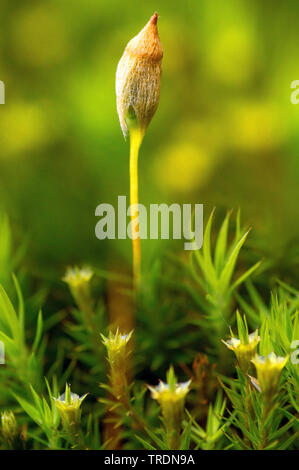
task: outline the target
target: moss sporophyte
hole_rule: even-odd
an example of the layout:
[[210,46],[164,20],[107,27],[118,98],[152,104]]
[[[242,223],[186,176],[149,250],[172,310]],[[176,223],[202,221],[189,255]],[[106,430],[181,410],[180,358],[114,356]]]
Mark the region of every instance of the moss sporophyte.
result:
[[[280,273],[292,283],[296,283],[298,257],[292,243],[294,232],[290,233],[286,245],[278,242],[279,230],[272,246],[267,243],[275,234],[271,221],[261,220],[259,234],[244,253],[243,248],[249,233],[242,225],[239,211],[232,225],[230,211],[216,230],[212,211],[202,237],[202,205],[195,204],[194,220],[190,204],[138,204],[138,177],[137,166],[139,149],[159,101],[162,53],[155,13],[140,33],[128,44],[118,67],[116,85],[118,113],[123,134],[130,138],[130,204],[126,205],[126,196],[118,196],[118,208],[107,205],[107,217],[96,224],[103,235],[105,222],[112,239],[130,237],[127,223],[130,223],[133,246],[134,291],[126,274],[126,257],[119,252],[105,254],[105,246],[97,253],[83,236],[81,253],[77,249],[81,238],[66,241],[71,249],[65,250],[60,238],[51,247],[51,253],[40,258],[40,247],[29,253],[23,264],[24,247],[21,226],[15,237],[23,243],[15,248],[8,221],[0,215],[0,450],[80,450],[105,451],[103,463],[134,466],[149,460],[150,464],[188,464],[197,450],[299,450],[299,360],[298,356],[299,332],[298,290],[284,281],[273,282]],[[195,116],[200,103],[178,115],[173,117],[179,138],[174,137],[172,146],[178,146],[186,165],[190,156],[189,141],[195,154],[202,144],[208,147],[211,141],[217,169],[224,167],[224,158],[229,157],[225,175],[234,196],[244,181],[235,181],[234,170],[244,170],[244,165],[232,165],[232,155],[223,138],[215,145],[219,131],[213,109],[208,112],[208,99],[203,99],[204,111]],[[168,17],[169,44],[173,52],[172,63],[176,90],[182,90],[197,67],[191,55],[199,49],[192,47],[192,35],[179,12]],[[160,243],[143,245],[158,245],[155,255],[147,254],[148,273],[141,270],[140,242],[143,238],[158,239],[185,239],[184,249],[192,252],[162,253]],[[88,70],[75,75],[69,97],[76,95],[75,108],[81,103],[76,92],[86,75],[92,87],[84,97],[84,121],[94,121],[87,98],[100,86],[93,59]],[[17,20],[18,39],[26,39],[35,22],[47,38],[48,15],[39,10],[32,16],[31,5],[29,16],[22,10]],[[55,274],[68,255],[93,259],[94,269],[71,266],[60,284]],[[207,47],[200,59],[208,58],[207,67],[215,66],[215,53],[221,42],[227,47],[236,43],[235,38],[203,38]],[[223,177],[218,176],[205,194],[223,195]],[[156,172],[163,185],[166,180],[172,148],[163,170]],[[204,89],[211,69],[189,94],[193,100],[198,88]],[[32,186],[32,195],[40,194],[40,187],[32,184],[41,178],[32,178],[20,189]],[[277,152],[262,151],[265,167],[272,157],[277,160]],[[217,11],[225,36],[227,25],[218,2]],[[162,160],[168,151],[161,141],[157,160]],[[141,457],[127,456],[127,450],[146,450]],[[19,123],[18,115],[25,113],[14,109],[8,120]],[[269,205],[274,194],[268,178],[262,190],[270,190]],[[208,12],[208,1],[203,16],[215,19],[215,9]],[[260,253],[268,258],[258,273]],[[177,378],[169,361],[179,368],[181,379]],[[75,185],[71,185],[71,196],[81,190]],[[61,390],[67,380],[73,381],[75,394],[68,384]],[[103,56],[105,62],[113,48],[113,44]],[[19,275],[20,283],[15,275],[10,280],[12,268]],[[128,19],[133,17],[128,7],[124,5]],[[249,46],[255,45],[251,32],[250,27]],[[23,109],[23,105],[16,96],[16,107]],[[203,19],[201,30],[210,30]],[[91,159],[85,169],[95,168]],[[54,22],[50,29],[59,30],[59,25]],[[232,135],[237,133],[234,118]],[[229,62],[221,47],[220,55]],[[234,101],[229,113],[238,106]],[[55,186],[48,195],[56,195]],[[101,97],[106,90],[101,83]],[[11,169],[18,168],[18,158]],[[12,188],[17,189],[18,184],[12,181]],[[97,48],[92,55],[98,60]]]
[[[160,91],[161,67],[163,52],[158,33],[157,24],[158,16],[156,12],[139,34],[128,43],[118,65],[116,75],[116,85],[117,107],[120,123],[124,136],[130,135],[130,198],[131,206],[135,207],[131,214],[131,218],[134,223],[136,234],[138,233],[138,160],[139,150],[147,128],[158,107]],[[132,240],[133,250],[133,276],[135,288],[138,289],[140,285],[140,269],[141,262],[140,237],[133,234]]]

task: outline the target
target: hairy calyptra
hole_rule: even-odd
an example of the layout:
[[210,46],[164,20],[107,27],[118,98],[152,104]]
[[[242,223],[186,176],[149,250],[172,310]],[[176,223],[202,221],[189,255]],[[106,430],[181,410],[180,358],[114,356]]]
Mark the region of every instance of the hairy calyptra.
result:
[[155,13],[140,33],[129,42],[118,65],[116,76],[117,109],[122,130],[125,138],[130,132],[130,196],[132,237],[133,255],[133,282],[136,289],[140,288],[141,272],[141,256],[138,205],[138,160],[139,150],[146,130],[158,106],[160,91],[161,67],[163,52],[158,33],[157,24],[158,14]]
[[137,120],[137,126],[141,128],[143,135],[158,106],[160,92],[161,64],[163,56],[163,52],[158,33],[157,24],[158,14],[155,13],[140,33],[129,42],[119,63],[116,74],[116,83],[117,109],[123,134],[127,136],[130,126],[130,120],[136,118]]

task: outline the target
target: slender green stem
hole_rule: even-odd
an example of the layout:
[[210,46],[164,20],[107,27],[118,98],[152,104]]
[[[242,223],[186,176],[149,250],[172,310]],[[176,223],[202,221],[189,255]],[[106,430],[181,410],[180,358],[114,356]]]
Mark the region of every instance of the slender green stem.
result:
[[132,127],[130,131],[130,194],[131,216],[132,237],[133,259],[133,282],[135,291],[139,289],[141,280],[141,254],[139,230],[138,201],[138,159],[139,151],[144,135],[144,131],[137,127]]

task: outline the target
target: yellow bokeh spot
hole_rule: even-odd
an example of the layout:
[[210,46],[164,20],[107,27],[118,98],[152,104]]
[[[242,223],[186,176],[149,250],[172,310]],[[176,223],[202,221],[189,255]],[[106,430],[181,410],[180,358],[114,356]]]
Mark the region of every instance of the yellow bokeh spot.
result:
[[38,148],[41,145],[48,139],[48,130],[47,121],[44,112],[37,105],[22,103],[17,103],[1,108],[1,116],[0,137],[1,141],[1,154],[2,158],[12,155],[17,154]]
[[245,103],[238,103],[235,107],[231,109],[229,123],[230,128],[229,133],[232,145],[239,150],[246,152],[261,152],[270,151],[276,148],[284,142],[285,138],[285,127],[283,123],[278,109],[271,104],[263,102],[249,102]]
[[245,29],[235,29],[231,28],[221,32],[211,41],[209,53],[207,57],[210,63],[209,65],[211,70],[217,81],[233,86],[242,84],[251,78],[254,67],[254,46],[251,34]]
[[208,154],[198,145],[192,142],[183,141],[177,143],[164,151],[154,163],[154,172],[156,183],[163,189],[184,192],[192,191],[206,183],[210,177],[213,166],[213,162]]
[[58,13],[53,8],[39,6],[33,9],[22,11],[16,15],[12,27],[12,42],[15,54],[20,62],[26,65],[34,66],[38,67],[43,66],[51,66],[55,65],[63,60],[67,53],[67,45],[65,27]]

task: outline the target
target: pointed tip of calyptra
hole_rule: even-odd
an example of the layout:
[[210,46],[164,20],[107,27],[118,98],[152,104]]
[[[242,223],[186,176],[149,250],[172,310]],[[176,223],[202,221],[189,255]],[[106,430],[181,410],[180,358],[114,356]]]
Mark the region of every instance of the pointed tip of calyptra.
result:
[[163,56],[163,50],[160,42],[157,24],[158,17],[158,13],[154,13],[148,22],[138,35],[133,38],[127,45],[126,52],[128,52],[132,55],[136,57],[147,57],[157,62],[161,61]]
[[158,18],[158,14],[156,11],[153,16],[151,18],[149,22],[150,24],[157,25]]

